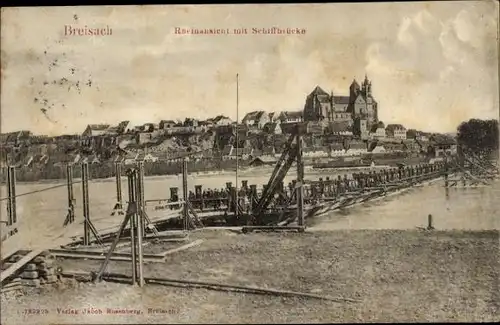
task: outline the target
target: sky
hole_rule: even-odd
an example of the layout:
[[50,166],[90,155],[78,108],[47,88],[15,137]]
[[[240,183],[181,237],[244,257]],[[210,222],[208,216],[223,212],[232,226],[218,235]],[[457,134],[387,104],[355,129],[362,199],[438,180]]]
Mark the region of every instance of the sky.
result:
[[[453,132],[460,122],[473,118],[499,118],[498,53],[498,5],[496,1],[485,1],[324,4],[167,6],[130,6],[1,8],[1,133],[24,129],[40,134],[52,135],[82,133],[87,124],[107,123],[116,124],[124,119],[138,124],[166,119],[207,118],[222,114],[234,119],[254,110],[275,111],[303,109],[306,96],[318,85],[336,95],[346,95],[353,78],[361,82],[366,74],[372,82],[373,94],[379,105],[379,118],[386,123],[401,123],[407,127],[433,132]],[[175,28],[247,28],[249,35],[175,35]],[[65,35],[65,27],[111,28],[113,34],[104,36],[85,36]],[[305,35],[257,35],[251,33],[251,28],[304,28]],[[236,108],[236,74],[239,74],[238,115]]]

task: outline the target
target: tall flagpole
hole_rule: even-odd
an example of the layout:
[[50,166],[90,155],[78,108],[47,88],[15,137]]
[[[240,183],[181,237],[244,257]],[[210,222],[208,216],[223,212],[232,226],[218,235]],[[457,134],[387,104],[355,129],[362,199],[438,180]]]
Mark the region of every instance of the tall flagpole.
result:
[[235,179],[236,183],[235,185],[236,195],[236,217],[240,216],[239,215],[239,201],[238,182],[239,156],[240,152],[239,147],[239,74],[237,74],[236,77],[236,175]]

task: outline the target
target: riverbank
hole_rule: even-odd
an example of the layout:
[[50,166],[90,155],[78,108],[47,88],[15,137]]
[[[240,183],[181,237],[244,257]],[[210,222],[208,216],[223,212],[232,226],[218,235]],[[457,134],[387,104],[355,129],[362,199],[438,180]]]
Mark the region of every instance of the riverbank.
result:
[[[384,322],[499,321],[500,288],[499,283],[500,272],[498,231],[446,231],[390,230],[370,231],[362,230],[276,234],[253,233],[244,235],[222,230],[204,230],[190,233],[190,240],[203,239],[202,245],[171,255],[165,263],[145,264],[145,275],[149,277],[166,277],[305,292],[361,300],[354,303],[338,303],[300,298],[287,298],[237,293],[226,293],[201,289],[186,289],[149,285],[143,288],[107,283],[101,283],[96,285],[67,283],[51,289],[37,289],[19,297],[2,296],[2,324],[59,322],[94,323],[98,322],[113,323],[235,323],[326,322]],[[143,311],[141,315],[82,315],[58,314],[57,308],[71,308],[80,310],[85,307],[100,309],[124,307]],[[101,261],[65,260],[58,263],[65,269],[91,271],[99,268]],[[130,263],[112,261],[107,271],[130,275]],[[17,313],[26,308],[46,309],[49,314],[24,316]],[[171,244],[150,245],[145,253],[153,253],[169,249]],[[148,308],[169,311],[159,314],[148,314]]]
[[[60,181],[65,180],[67,171],[65,165],[55,165],[50,165],[26,167],[16,167],[16,178],[18,182]],[[236,172],[236,163],[233,159],[224,161],[215,159],[205,159],[198,161],[188,161],[188,169],[190,173],[206,173],[211,174],[221,172]],[[175,176],[182,173],[182,163],[178,162],[173,163],[155,162],[144,162],[144,170],[146,176]],[[90,179],[105,179],[114,177],[115,173],[115,164],[110,162],[89,164],[89,169]],[[77,164],[73,170],[73,179],[81,178],[81,168]],[[6,167],[0,170],[0,181],[6,182]],[[240,161],[239,166],[243,167],[247,165],[248,161]],[[124,166],[123,172],[128,167]]]

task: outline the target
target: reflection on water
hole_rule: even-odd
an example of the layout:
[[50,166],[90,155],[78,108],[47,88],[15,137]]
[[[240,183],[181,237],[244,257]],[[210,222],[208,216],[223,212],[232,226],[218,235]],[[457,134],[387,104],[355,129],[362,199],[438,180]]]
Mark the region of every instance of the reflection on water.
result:
[[[433,214],[434,224],[437,229],[499,229],[500,181],[488,187],[472,188],[455,188],[445,189],[442,181],[432,185],[415,188],[400,194],[354,207],[336,211],[315,220],[312,229],[406,229],[426,225],[428,215]],[[34,237],[57,233],[61,233],[64,229],[62,225],[67,212],[67,199],[65,186],[59,188],[26,196],[19,197],[17,203],[19,230],[30,233]],[[91,220],[109,220],[109,224],[116,225],[120,223],[120,218],[109,216],[117,198],[114,180],[99,180],[91,182],[89,187]],[[169,198],[169,187],[178,187],[182,190],[182,178],[178,176],[146,177],[146,199]],[[235,173],[213,175],[190,175],[188,180],[189,188],[194,190],[194,185],[202,183],[204,188],[224,188],[226,182],[236,182]],[[238,176],[238,183],[247,179],[249,183],[261,186],[267,182],[272,169],[266,171],[249,171]],[[74,191],[76,199],[76,223],[82,223],[81,184],[74,184]],[[20,194],[49,187],[55,184],[18,184],[16,193]],[[321,177],[337,177],[332,173],[326,175],[320,172],[308,171],[307,179],[317,179]],[[7,220],[6,201],[2,201],[0,213],[1,220]],[[127,198],[127,183],[124,177],[122,184],[123,197]],[[5,183],[1,189],[1,198],[6,197]],[[291,181],[295,177],[291,172],[285,182]],[[150,215],[155,215],[151,208]]]
[[381,200],[366,203],[350,208],[335,211],[314,221],[312,228],[325,230],[342,229],[413,229],[417,227],[425,227],[427,223],[427,216],[432,213],[435,229],[500,229],[500,215],[498,211],[500,207],[500,182],[498,181],[489,187],[467,188],[444,188],[442,181],[426,186],[414,188],[397,195],[387,197]]

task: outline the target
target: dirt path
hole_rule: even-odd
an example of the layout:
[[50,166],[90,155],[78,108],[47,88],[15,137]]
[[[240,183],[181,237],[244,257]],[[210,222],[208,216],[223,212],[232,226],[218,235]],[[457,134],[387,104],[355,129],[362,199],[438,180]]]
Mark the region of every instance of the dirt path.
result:
[[[233,293],[224,293],[202,289],[184,289],[149,285],[143,288],[106,283],[76,287],[72,285],[14,298],[2,297],[2,319],[4,324],[61,322],[150,323],[195,323],[353,322],[499,321],[500,289],[498,280],[500,271],[498,231],[469,232],[461,231],[438,232],[402,231],[350,231],[316,232],[300,234],[255,234],[240,235],[223,230],[193,232],[190,239],[205,238],[204,244],[171,256],[164,264],[152,263],[145,266],[145,276],[197,280],[239,285],[247,285],[359,299],[362,303],[337,303],[298,298],[285,298]],[[91,305],[104,311],[103,315],[58,315],[56,308],[72,307],[80,310]],[[101,264],[97,261],[65,260],[60,263],[66,269],[96,270]],[[49,314],[44,316],[21,316],[16,312],[30,305],[48,309]],[[106,309],[118,307],[140,310],[142,315],[125,315],[105,314]],[[131,268],[129,263],[112,262],[108,271],[129,274]],[[149,308],[167,311],[160,314],[147,313]]]

